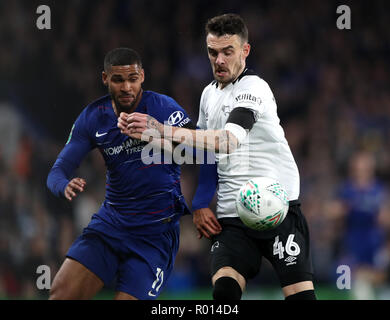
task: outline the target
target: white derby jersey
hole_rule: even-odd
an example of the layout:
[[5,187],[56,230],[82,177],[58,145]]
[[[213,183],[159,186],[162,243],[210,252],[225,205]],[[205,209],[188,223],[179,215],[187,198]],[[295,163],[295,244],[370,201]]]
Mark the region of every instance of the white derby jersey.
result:
[[267,177],[275,179],[283,185],[291,201],[299,198],[300,182],[299,172],[286,138],[277,113],[277,106],[272,91],[266,82],[250,70],[245,69],[243,73],[234,81],[222,89],[218,88],[218,84],[215,80],[206,87],[201,95],[199,117],[197,125],[201,129],[211,129],[215,130],[224,129],[230,113],[234,108],[240,107],[247,108],[253,111],[255,116],[255,123],[238,148],[232,154],[216,154],[216,159],[218,171],[217,205],[216,213],[218,218],[227,217],[237,217],[235,202],[240,187],[250,179],[256,177]]

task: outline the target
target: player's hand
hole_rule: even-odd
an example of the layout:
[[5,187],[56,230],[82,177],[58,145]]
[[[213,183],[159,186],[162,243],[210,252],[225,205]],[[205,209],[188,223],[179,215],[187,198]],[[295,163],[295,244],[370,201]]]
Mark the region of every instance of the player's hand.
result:
[[79,193],[83,192],[86,185],[86,181],[84,179],[80,178],[73,178],[68,184],[65,189],[64,194],[67,200],[72,201],[77,195]]
[[139,113],[135,112],[128,115],[127,120],[128,124],[126,128],[130,131],[131,134],[138,133],[143,134],[147,129],[147,136],[156,136],[156,133],[162,136],[164,126],[153,117],[147,114]]
[[216,235],[220,233],[222,230],[222,228],[214,214],[212,210],[208,208],[203,208],[201,209],[195,210],[193,213],[193,222],[195,225],[198,231],[198,239],[201,239],[203,235],[204,236],[209,239],[212,235]]
[[162,126],[159,122],[152,117],[146,114],[138,113],[134,113],[130,114],[122,112],[119,117],[117,125],[120,130],[122,134],[125,134],[133,138],[149,142],[151,139],[150,137],[162,138],[156,130],[158,129],[149,130],[148,121]]
[[129,115],[128,113],[122,112],[121,111],[119,118],[118,116],[118,120],[117,125],[120,130],[121,133],[133,138],[137,139],[141,139],[141,135],[143,135],[139,133],[135,134],[134,133],[132,134],[129,129],[127,129],[128,124],[127,119]]
[[127,118],[129,114],[124,112],[121,112],[118,118],[117,126],[121,131],[121,133],[127,134],[128,132],[128,130],[126,128],[128,124],[127,122]]

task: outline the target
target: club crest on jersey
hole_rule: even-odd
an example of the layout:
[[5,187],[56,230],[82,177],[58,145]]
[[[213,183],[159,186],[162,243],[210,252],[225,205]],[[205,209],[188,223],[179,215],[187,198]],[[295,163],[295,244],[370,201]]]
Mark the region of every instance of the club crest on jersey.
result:
[[224,105],[222,107],[222,112],[223,112],[225,116],[229,115],[232,109],[232,107]]

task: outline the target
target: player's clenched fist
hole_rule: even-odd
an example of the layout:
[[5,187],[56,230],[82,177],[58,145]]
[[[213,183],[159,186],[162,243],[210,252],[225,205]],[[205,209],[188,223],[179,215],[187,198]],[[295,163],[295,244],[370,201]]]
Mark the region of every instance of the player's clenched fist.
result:
[[150,141],[151,137],[158,137],[164,133],[163,125],[150,115],[136,112],[130,114],[122,112],[118,118],[118,122],[117,125],[120,130],[122,134],[125,134],[133,138],[138,139],[145,141]]
[[72,201],[73,198],[77,196],[77,193],[83,192],[86,185],[86,181],[84,179],[80,178],[75,178],[71,180],[66,187],[65,190],[64,194],[67,200]]
[[150,129],[156,129],[157,120],[155,119],[151,116],[147,114],[145,114],[134,112],[129,115],[127,119],[128,124],[127,128],[133,133],[137,132],[142,134],[145,130]]
[[118,116],[118,120],[117,125],[120,130],[121,133],[126,135],[132,138],[141,140],[142,136],[142,133],[135,132],[134,130],[131,130],[127,127],[129,126],[129,122],[128,117],[129,119],[129,114],[124,112],[121,112],[119,118]]
[[126,134],[128,134],[129,133],[127,129],[128,124],[127,119],[129,115],[128,113],[122,112],[121,111],[119,118],[118,116],[118,121],[117,125],[120,130],[121,130],[121,133]]

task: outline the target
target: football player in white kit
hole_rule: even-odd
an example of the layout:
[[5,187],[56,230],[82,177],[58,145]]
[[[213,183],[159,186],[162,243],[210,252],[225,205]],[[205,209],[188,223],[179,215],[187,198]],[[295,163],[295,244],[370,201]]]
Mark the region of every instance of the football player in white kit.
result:
[[[263,256],[271,262],[278,276],[286,300],[316,300],[313,283],[313,271],[310,250],[309,230],[305,218],[301,212],[299,199],[299,172],[280,123],[277,113],[277,106],[271,90],[266,82],[246,67],[246,60],[251,48],[248,42],[248,30],[242,18],[235,14],[225,14],[211,19],[206,23],[206,40],[208,53],[215,80],[204,89],[201,98],[198,124],[199,130],[194,130],[174,127],[167,131],[167,126],[156,121],[153,117],[140,113],[122,114],[118,120],[118,125],[124,133],[136,138],[149,139],[145,135],[145,129],[157,129],[164,139],[176,143],[181,143],[216,152],[216,166],[205,164],[201,166],[198,187],[193,202],[193,220],[200,237],[204,236],[212,240],[211,253],[211,272],[214,289],[212,297],[216,300],[240,300],[247,281],[258,274]],[[235,208],[235,201],[239,188],[250,179],[259,176],[271,177],[282,183],[289,196],[289,211],[284,221],[275,229],[264,231],[256,231],[248,228],[240,220]],[[208,206],[217,188],[217,202],[216,217]]]

